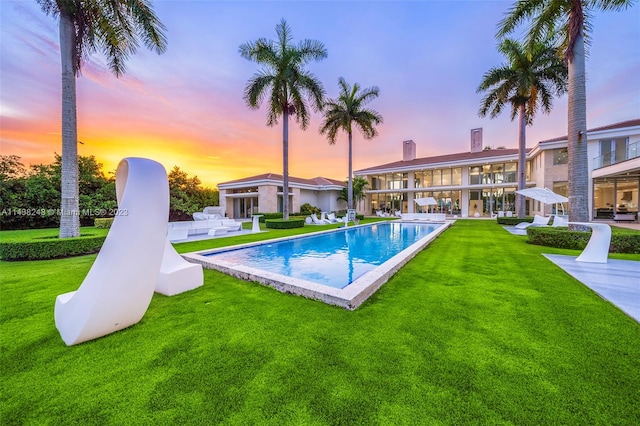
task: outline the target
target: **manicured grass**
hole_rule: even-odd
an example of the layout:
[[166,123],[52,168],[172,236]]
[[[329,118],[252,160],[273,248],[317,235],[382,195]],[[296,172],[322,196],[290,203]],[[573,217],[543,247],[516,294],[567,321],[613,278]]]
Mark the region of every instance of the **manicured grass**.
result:
[[[0,231],[0,241],[7,242],[25,242],[34,240],[58,238],[59,232],[59,228],[46,228],[44,229],[18,230]],[[106,236],[109,230],[109,229],[90,227],[81,227],[80,229],[81,237],[88,236]]]
[[[78,288],[96,255],[49,261],[0,263],[2,277],[0,323],[2,333],[0,423],[5,424],[393,424],[636,424],[640,414],[640,325],[552,264],[540,253],[578,253],[526,244],[526,237],[513,236],[488,221],[460,220],[417,256],[356,311],[348,311],[206,270],[204,287],[170,298],[155,294],[144,320],[128,329],[73,347],[65,347],[54,326],[53,308],[56,295]],[[225,238],[178,245],[182,249],[224,244]],[[256,238],[268,233],[229,238]]]

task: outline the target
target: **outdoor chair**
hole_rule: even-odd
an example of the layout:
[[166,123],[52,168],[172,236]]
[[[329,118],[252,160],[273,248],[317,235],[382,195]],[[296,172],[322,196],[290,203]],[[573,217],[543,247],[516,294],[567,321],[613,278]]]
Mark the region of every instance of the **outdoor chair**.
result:
[[552,227],[568,227],[568,219],[566,216],[556,215],[553,220]]
[[544,217],[536,214],[534,218],[533,222],[521,222],[515,225],[515,228],[520,229],[525,229],[531,226],[547,226],[549,223],[551,217],[549,216]]

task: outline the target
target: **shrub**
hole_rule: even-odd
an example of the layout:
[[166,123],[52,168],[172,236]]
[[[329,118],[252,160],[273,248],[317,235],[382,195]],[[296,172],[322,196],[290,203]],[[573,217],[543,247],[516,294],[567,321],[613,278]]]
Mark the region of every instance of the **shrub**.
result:
[[[268,220],[273,219],[282,219],[284,214],[280,213],[257,213],[257,215],[261,215],[262,217],[258,218],[260,223],[265,223],[267,219]],[[290,219],[298,219],[302,218],[304,220],[305,215],[298,214],[294,213],[293,213],[291,214],[290,215]]]
[[321,210],[317,207],[313,206],[308,203],[306,203],[300,206],[300,214],[303,215],[310,215],[314,213],[316,214],[320,214]]
[[7,261],[30,260],[39,260],[68,257],[96,253],[99,251],[106,237],[90,234],[75,238],[66,238],[62,239],[55,237],[44,238],[27,241],[0,242],[0,260]]
[[522,222],[529,222],[529,223],[533,222],[534,218],[532,217],[526,217],[522,218],[514,217],[498,217],[497,220],[497,224],[502,225],[508,226],[512,226]]
[[96,218],[94,221],[94,226],[97,228],[105,229],[109,229],[111,226],[113,222],[114,218]]
[[270,219],[265,221],[266,228],[279,229],[285,229],[300,228],[304,227],[304,223],[305,223],[304,219],[289,219],[288,221],[281,219]]
[[[585,248],[591,236],[591,232],[573,231],[568,228],[538,227],[528,227],[527,232],[528,242],[532,244],[567,249],[576,249],[581,250]],[[640,233],[630,233],[623,231],[618,231],[615,227],[612,231],[611,243],[609,250],[610,253],[631,253],[640,254]]]

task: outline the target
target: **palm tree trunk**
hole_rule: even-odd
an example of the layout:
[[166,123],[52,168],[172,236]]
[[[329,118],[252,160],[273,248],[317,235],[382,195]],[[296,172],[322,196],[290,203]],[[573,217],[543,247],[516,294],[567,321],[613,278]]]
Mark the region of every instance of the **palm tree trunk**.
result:
[[59,238],[79,237],[79,208],[77,138],[76,89],[76,79],[74,63],[75,28],[71,18],[64,13],[60,13],[60,42],[62,77],[62,138],[61,177],[61,209]]
[[352,174],[353,176],[352,167],[352,133],[351,130],[348,134],[348,204],[347,202],[348,209],[353,209],[353,181]]
[[283,219],[288,221],[289,217],[289,187],[288,164],[288,110],[285,106],[283,113]]
[[585,54],[583,33],[581,33],[576,39],[573,49],[573,56],[568,62],[568,196],[569,200],[568,204],[569,220],[575,222],[589,222],[588,191],[589,185],[587,144],[586,101]]
[[[518,190],[522,190],[525,189],[526,183],[526,124],[525,105],[519,105],[519,123],[518,168]],[[522,218],[525,216],[525,197],[517,193],[516,212],[517,217]]]

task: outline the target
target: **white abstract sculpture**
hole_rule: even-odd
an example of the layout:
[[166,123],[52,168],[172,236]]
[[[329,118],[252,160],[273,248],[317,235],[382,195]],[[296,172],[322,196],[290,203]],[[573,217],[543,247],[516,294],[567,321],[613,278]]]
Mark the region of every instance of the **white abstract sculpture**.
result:
[[148,308],[158,281],[165,248],[169,206],[169,190],[166,172],[162,165],[152,160],[140,158],[125,158],[120,162],[116,174],[116,191],[119,213],[115,218],[103,245],[92,267],[77,291],[58,295],[55,305],[55,324],[64,342],[69,346],[100,337],[130,326],[140,321]]
[[155,290],[156,292],[167,296],[171,296],[194,289],[203,285],[204,279],[202,265],[188,262],[178,254],[169,241],[165,239],[164,251],[162,263],[157,284]]

